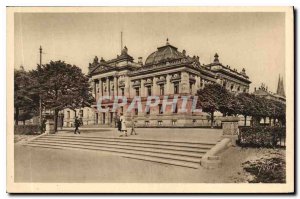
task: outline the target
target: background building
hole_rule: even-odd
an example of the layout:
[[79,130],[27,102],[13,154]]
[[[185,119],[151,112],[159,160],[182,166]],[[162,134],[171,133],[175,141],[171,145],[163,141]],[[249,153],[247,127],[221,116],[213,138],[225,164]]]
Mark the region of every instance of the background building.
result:
[[265,99],[270,99],[284,103],[286,103],[285,91],[284,90],[283,78],[280,78],[280,75],[278,81],[277,89],[276,93],[272,92],[268,90],[268,86],[266,86],[263,82],[261,85],[257,90],[256,87],[253,94],[257,96],[267,98]]

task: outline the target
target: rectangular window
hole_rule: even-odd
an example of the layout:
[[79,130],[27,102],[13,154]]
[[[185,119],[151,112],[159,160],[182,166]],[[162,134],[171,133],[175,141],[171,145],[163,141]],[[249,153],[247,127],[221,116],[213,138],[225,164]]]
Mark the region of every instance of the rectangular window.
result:
[[80,110],[79,116],[82,118],[83,118],[83,110]]
[[192,93],[193,83],[190,83],[189,87],[190,86],[190,87],[189,90],[190,88],[190,93]]
[[70,119],[70,111],[67,111],[67,119]]
[[140,92],[139,88],[136,88],[136,96],[140,96]]
[[150,115],[150,107],[147,107],[147,109],[146,114],[149,115]]
[[159,110],[159,114],[163,114],[162,105],[163,104],[159,104],[158,106]]
[[163,96],[164,94],[164,85],[160,85],[160,95]]
[[178,94],[179,92],[179,83],[174,83],[174,94]]
[[178,108],[176,103],[175,105],[175,109],[174,109],[173,113],[177,113],[178,112]]
[[151,96],[152,95],[151,90],[151,86],[148,86],[147,89],[148,96]]
[[121,88],[121,95],[124,96],[124,88]]

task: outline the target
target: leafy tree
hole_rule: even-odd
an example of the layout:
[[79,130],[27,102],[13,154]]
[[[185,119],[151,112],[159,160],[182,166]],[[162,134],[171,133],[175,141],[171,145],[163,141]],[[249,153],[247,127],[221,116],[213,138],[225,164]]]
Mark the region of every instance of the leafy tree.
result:
[[232,102],[234,98],[234,96],[222,86],[218,84],[209,84],[204,87],[204,88],[197,91],[198,98],[198,102],[197,105],[199,109],[201,107],[203,111],[208,113],[210,114],[211,122],[211,126],[213,129],[214,113],[216,111],[220,111],[225,116],[233,113],[232,109],[233,108],[228,106],[229,104],[234,105],[230,102]]
[[286,113],[286,105],[283,103],[273,100],[269,100],[270,107],[269,110],[269,115],[270,113],[269,117],[273,119],[274,119],[274,123],[275,125],[275,120],[278,119],[278,121],[279,121],[281,125],[285,125]]
[[38,66],[37,70],[32,71],[32,74],[35,79],[36,86],[35,87],[35,91],[41,98],[44,110],[54,110],[54,125],[55,133],[57,130],[57,125],[58,115],[59,111],[68,108],[74,109],[86,106],[93,102],[93,98],[91,94],[88,79],[82,72],[81,69],[74,65],[71,65],[59,60],[60,61],[51,61],[47,65]]
[[21,69],[17,70],[14,71],[14,108],[15,112],[14,117],[15,121],[15,125],[18,125],[18,121],[22,121],[25,122],[25,120],[31,119],[35,114],[36,116],[36,108],[35,97],[33,93],[32,94],[31,86],[33,82],[33,80],[29,72],[26,72],[23,67]]
[[238,110],[238,114],[239,114],[243,115],[245,120],[244,121],[244,126],[246,126],[247,117],[250,116],[254,115],[253,114],[256,110],[256,109],[254,98],[256,97],[252,95],[254,94],[245,93],[241,93],[237,95],[236,99],[240,105],[240,109]]

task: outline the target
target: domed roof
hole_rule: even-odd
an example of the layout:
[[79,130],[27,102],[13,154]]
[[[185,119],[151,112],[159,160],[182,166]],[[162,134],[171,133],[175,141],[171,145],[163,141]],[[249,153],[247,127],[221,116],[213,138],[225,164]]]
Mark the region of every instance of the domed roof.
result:
[[150,54],[147,58],[145,62],[145,65],[149,65],[152,64],[166,61],[170,60],[179,59],[184,57],[184,54],[178,51],[177,52],[177,48],[173,46],[168,43],[168,38],[167,41],[166,45],[158,48],[156,49],[158,50]]

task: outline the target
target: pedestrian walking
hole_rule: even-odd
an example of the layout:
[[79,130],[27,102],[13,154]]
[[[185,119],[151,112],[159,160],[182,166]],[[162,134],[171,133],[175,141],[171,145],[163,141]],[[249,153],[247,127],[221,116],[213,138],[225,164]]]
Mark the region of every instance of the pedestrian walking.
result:
[[76,116],[75,118],[75,122],[73,123],[75,123],[75,127],[74,134],[78,134],[76,133],[80,134],[79,127],[81,123],[80,119]]
[[118,117],[120,116],[116,117],[116,125],[117,129],[120,134],[120,137],[124,136],[120,133],[122,133],[121,129],[122,131],[122,125],[120,117]]
[[124,116],[123,117],[123,113],[122,112],[120,117],[121,125],[121,132],[126,134],[124,135],[127,136],[127,135],[126,120]]
[[136,124],[136,122],[133,117],[131,120],[131,131],[130,135],[134,135],[132,134],[136,135],[137,135],[137,134],[135,130]]

